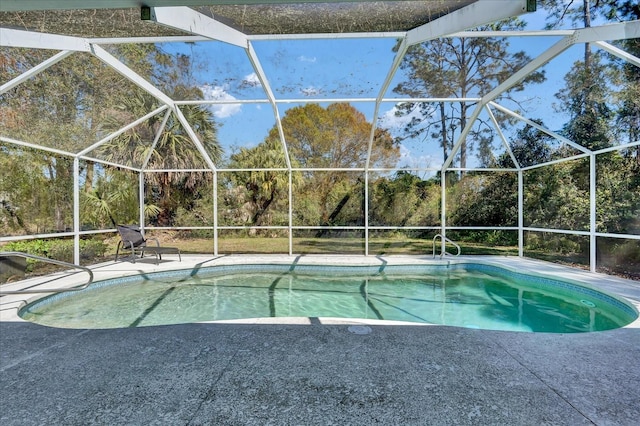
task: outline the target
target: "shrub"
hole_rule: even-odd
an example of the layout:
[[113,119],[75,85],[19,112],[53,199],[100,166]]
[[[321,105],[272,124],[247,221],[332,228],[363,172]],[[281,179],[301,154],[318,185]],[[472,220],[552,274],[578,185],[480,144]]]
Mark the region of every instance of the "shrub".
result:
[[[13,251],[20,252],[67,262],[73,262],[73,240],[65,239],[35,239],[37,240],[19,241],[11,242],[2,247],[4,251]],[[101,257],[105,254],[107,247],[102,240],[84,239],[80,241],[81,259],[90,260]],[[32,272],[35,265],[41,262],[31,259],[27,259],[27,272]]]

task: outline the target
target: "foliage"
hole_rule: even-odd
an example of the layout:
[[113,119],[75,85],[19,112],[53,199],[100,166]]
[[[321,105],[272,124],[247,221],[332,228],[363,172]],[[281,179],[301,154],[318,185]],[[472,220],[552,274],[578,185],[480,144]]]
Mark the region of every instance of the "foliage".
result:
[[[10,242],[2,247],[3,251],[15,251],[72,263],[73,259],[74,242],[70,239],[36,239]],[[107,246],[102,240],[86,239],[80,239],[80,248],[81,258],[89,260],[94,260],[103,256],[107,250]],[[27,272],[31,272],[40,262],[32,259],[27,259]]]
[[[547,162],[551,159],[552,153],[549,144],[552,138],[545,133],[527,124],[526,126],[517,130],[514,137],[510,142],[510,148],[513,155],[520,167],[527,167]],[[498,161],[498,166],[508,168],[514,166],[513,161],[507,153],[504,153]],[[532,121],[540,125],[544,126],[542,120],[533,119]]]
[[111,168],[100,168],[100,173],[94,177],[95,184],[85,185],[85,191],[81,191],[81,223],[84,228],[93,228],[104,229],[108,227],[114,227],[118,224],[131,222],[138,223],[138,180],[135,174],[127,170],[115,170]]
[[567,138],[591,150],[596,150],[609,147],[611,138],[610,121],[613,115],[610,105],[610,86],[606,67],[603,63],[600,55],[590,55],[589,65],[581,61],[576,62],[565,78],[565,87],[556,96],[561,100],[565,110],[570,113],[570,119],[564,127],[563,132]]
[[[317,104],[311,103],[303,106],[295,107],[288,110],[282,120],[283,133],[292,159],[297,160],[301,167],[326,168],[342,168],[363,167],[366,160],[371,129],[371,124],[367,122],[365,116],[350,104],[344,103],[331,104],[326,109]],[[387,167],[392,166],[396,163],[399,153],[397,145],[386,130],[378,129],[374,136],[370,162],[371,167]],[[278,130],[275,126],[269,133],[269,138],[279,140]]]
[[190,192],[191,199],[183,203],[177,208],[175,216],[175,223],[179,226],[213,226],[213,190],[212,185],[204,185],[195,192]]
[[27,148],[0,144],[0,166],[3,172],[0,176],[0,223],[8,234],[21,234],[55,232],[63,231],[72,227],[72,192],[71,159],[64,157],[52,155]]
[[[345,168],[364,167],[368,150],[371,127],[362,113],[349,104],[332,104],[325,109],[315,103],[289,109],[282,120],[284,136],[292,156],[302,167],[325,168]],[[336,208],[344,203],[347,196],[359,192],[353,190],[362,179],[362,174],[339,172],[318,172],[305,174],[303,186],[299,194],[299,199],[314,193],[307,202],[314,200],[320,213],[320,222],[313,225],[331,223],[331,218],[339,213]],[[377,129],[371,146],[370,167],[386,167],[393,166],[399,157],[399,148],[386,130]],[[361,207],[358,203],[351,200],[351,206]],[[276,129],[271,129],[270,136],[275,137]]]
[[[224,195],[228,199],[234,197],[236,206],[233,214],[237,217],[244,217],[243,224],[247,223],[255,226],[287,223],[286,218],[277,217],[270,213],[279,211],[283,212],[288,210],[288,201],[289,175],[286,171],[256,170],[235,172],[228,177],[227,190]],[[274,138],[267,138],[264,142],[252,148],[244,148],[231,156],[229,167],[234,168],[245,168],[264,169],[268,168],[281,169],[286,169],[287,165],[280,141]],[[299,184],[299,179],[292,179],[292,185],[295,189]]]
[[[209,167],[176,113],[171,112],[163,128],[161,118],[156,116],[106,143],[99,148],[100,156],[109,161],[139,167],[145,166],[151,170],[178,170]],[[173,223],[177,209],[184,208],[188,201],[185,196],[197,193],[199,188],[211,181],[210,172],[165,172],[145,173],[145,186],[151,189],[147,193],[147,204],[157,206],[158,216],[151,221],[164,226]],[[211,110],[199,106],[189,105],[180,110],[191,126],[203,148],[213,162],[220,161],[222,150],[217,140],[215,124]],[[155,101],[150,95],[140,94],[122,100],[115,108],[117,112],[128,117],[126,121],[133,121],[153,109]],[[118,130],[120,120],[111,119],[104,123],[105,132]],[[157,143],[154,147],[152,142],[157,138]]]
[[612,21],[619,21],[637,19],[640,15],[640,6],[636,0],[574,0],[570,1],[564,0],[538,0],[540,8],[544,8],[547,12],[547,29],[554,29],[564,27],[567,22],[573,27],[590,26],[591,19],[600,17]]
[[[289,160],[293,168],[345,168],[364,167],[367,157],[371,128],[364,115],[351,105],[338,103],[324,108],[317,104],[309,104],[289,109],[282,119],[282,129],[290,156]],[[361,172],[330,171],[313,171],[293,172],[291,176],[295,202],[295,222],[310,225],[329,224],[362,224],[363,177]],[[233,214],[244,223],[254,225],[278,223],[274,217],[268,217],[277,204],[281,210],[287,208],[288,172],[258,170],[247,172],[243,171],[235,172],[230,178],[225,198],[229,200],[228,205],[234,204]],[[278,127],[273,127],[264,142],[253,148],[243,149],[231,156],[230,168],[286,168],[287,164]],[[374,134],[370,160],[370,167],[392,167],[399,157],[399,148],[386,130],[377,129]],[[231,193],[235,194],[235,203],[231,202]]]
[[404,171],[399,171],[391,178],[382,176],[372,183],[370,199],[370,225],[377,226],[438,226],[440,222],[440,184],[434,180],[424,181],[414,174]]
[[[442,38],[409,47],[400,68],[406,71],[408,78],[394,88],[394,92],[412,97],[461,98],[457,106],[446,107],[444,102],[436,103],[416,103],[408,102],[397,105],[399,115],[413,115],[412,119],[405,128],[406,137],[416,138],[422,135],[438,140],[443,150],[443,157],[447,158],[451,152],[455,139],[467,125],[469,113],[476,103],[464,101],[464,98],[483,96],[528,62],[530,58],[522,51],[512,53],[508,51],[509,43],[507,38]],[[472,149],[472,142],[478,143],[479,152],[490,141],[493,127],[478,120],[467,138],[460,146],[459,157],[459,164],[463,169],[467,164],[467,157]],[[510,92],[523,90],[526,85],[542,82],[544,78],[544,71],[538,71],[531,74],[521,82],[501,96],[508,97]],[[523,23],[516,20],[509,20],[480,28],[484,30],[503,30],[523,27]]]
[[608,233],[623,233],[640,234],[640,165],[631,157],[614,153],[602,154],[597,157],[596,182],[596,199],[597,209],[596,213],[597,231]]
[[456,226],[485,226],[489,224],[493,226],[517,226],[517,176],[512,172],[496,173],[491,174],[485,173],[468,173],[454,186],[449,189],[447,197],[450,210],[448,224]]
[[[441,176],[425,180],[403,169],[392,174],[370,173],[367,177],[370,192],[366,195],[364,168],[394,168],[400,156],[399,143],[384,129],[376,129],[371,142],[371,125],[362,113],[348,103],[337,103],[324,107],[314,103],[288,109],[281,122],[283,128],[273,127],[260,144],[234,152],[225,166],[239,171],[218,173],[218,224],[250,226],[287,225],[290,208],[295,226],[363,226],[365,194],[368,198],[369,225],[383,227],[425,227],[440,226]],[[77,53],[0,96],[0,124],[3,136],[74,153],[156,109],[161,103],[91,56]],[[640,140],[640,73],[637,66],[595,51],[585,44],[585,57],[574,64],[557,95],[569,117],[561,132],[567,138],[592,150]],[[3,236],[68,231],[73,225],[72,157],[0,142],[0,226]],[[510,52],[506,38],[446,38],[412,46],[401,65],[408,78],[393,89],[401,95],[466,98],[484,95],[530,59],[521,52]],[[222,156],[215,119],[210,109],[191,105],[152,117],[88,153],[88,157],[154,170],[207,167],[203,152],[216,164]],[[589,159],[581,159],[524,171],[524,226],[583,231],[590,230]],[[462,175],[447,173],[447,225],[512,227],[517,224],[517,174],[513,172],[490,173],[470,172]],[[640,146],[596,156],[596,223],[598,232],[640,234]],[[145,172],[145,213],[154,225],[213,226],[213,172]],[[102,229],[120,222],[138,221],[139,177],[130,170],[81,160],[81,229]],[[193,57],[163,53],[159,45],[111,45],[110,52],[175,99],[203,98],[193,76]],[[419,112],[406,128],[406,138],[425,137],[439,141],[446,158],[476,104],[462,101],[447,106],[443,103],[406,103],[398,106],[400,115]],[[495,114],[509,138],[511,151],[520,167],[529,167],[574,154],[574,148],[555,145],[548,135],[529,125],[517,128],[507,126],[507,115]],[[640,17],[637,2],[607,0],[575,2],[547,0],[543,4],[555,9],[550,21],[572,20],[572,26],[589,26],[591,18],[632,20]],[[299,231],[297,246],[303,252],[362,251],[362,231]],[[527,252],[582,257],[588,252],[589,237],[529,232],[525,241]],[[463,168],[471,151],[478,153],[483,165],[509,168],[514,166],[511,154],[492,159],[487,148],[492,138],[487,124],[480,122],[473,127],[456,160]],[[609,265],[640,264],[639,241],[598,237],[598,261]],[[5,82],[45,60],[50,52],[34,49],[1,49],[0,79]],[[34,240],[6,244],[3,248],[71,261],[73,252],[71,240]],[[447,233],[470,247],[479,242],[492,245],[515,244],[518,232],[469,230]],[[415,251],[424,250],[424,240],[407,238],[405,231],[383,230],[386,240],[378,243],[384,252],[407,240]],[[105,249],[101,241],[81,240],[82,255],[101,256]],[[617,44],[635,56],[640,55],[640,41],[634,38]],[[281,250],[289,244],[278,230],[258,233],[271,237]],[[536,73],[512,88],[516,91],[543,80],[543,73]],[[225,230],[224,235],[257,235],[255,230]],[[512,21],[497,24],[490,29],[506,29],[519,23]],[[411,237],[430,238],[433,233],[418,230]],[[258,246],[255,238],[239,250]],[[294,201],[289,206],[289,181]]]

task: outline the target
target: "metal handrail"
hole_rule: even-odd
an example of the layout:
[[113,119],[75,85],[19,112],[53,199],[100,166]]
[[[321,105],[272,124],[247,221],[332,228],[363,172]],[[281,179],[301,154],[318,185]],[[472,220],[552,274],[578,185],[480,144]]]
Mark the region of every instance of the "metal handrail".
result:
[[[461,252],[461,247],[453,241],[446,237],[441,234],[436,234],[433,239],[433,258],[435,258],[436,242],[437,238],[441,238],[445,243],[445,249],[446,247],[446,242],[448,242],[452,244],[457,248],[457,254],[453,255],[455,256],[459,256]],[[446,248],[445,250],[442,250],[440,255],[441,259],[444,255],[451,253],[446,252]]]
[[5,257],[23,257],[57,265],[79,269],[88,273],[89,275],[89,280],[84,285],[65,288],[58,288],[34,290],[35,289],[7,290],[0,290],[0,295],[21,294],[53,293],[84,290],[93,282],[93,272],[88,268],[70,263],[48,258],[20,252],[0,252],[0,258]]

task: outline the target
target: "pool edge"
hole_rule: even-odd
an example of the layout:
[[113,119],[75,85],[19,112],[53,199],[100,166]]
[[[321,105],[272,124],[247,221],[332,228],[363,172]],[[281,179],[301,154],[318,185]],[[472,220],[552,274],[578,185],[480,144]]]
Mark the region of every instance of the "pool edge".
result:
[[[300,255],[296,256],[278,255],[225,255],[221,256],[199,255],[186,255],[182,262],[172,261],[164,261],[158,264],[138,260],[135,264],[126,262],[108,262],[90,266],[96,277],[95,282],[141,274],[174,271],[190,271],[195,269],[222,266],[257,264],[282,264],[344,266],[398,266],[470,264],[474,263],[494,266],[513,273],[518,273],[561,281],[595,290],[617,299],[634,309],[636,313],[640,312],[640,282],[582,270],[539,260],[512,256],[464,256],[435,259],[430,256],[395,255],[383,256],[333,255]],[[18,316],[19,310],[26,305],[49,295],[47,292],[39,294],[3,296],[0,300],[0,321],[28,322]],[[38,277],[10,284],[15,288],[22,288],[48,282],[54,282],[56,286],[72,287],[82,284],[80,277],[64,278],[63,284],[59,273],[42,277]],[[640,315],[635,320],[621,328],[640,328]]]

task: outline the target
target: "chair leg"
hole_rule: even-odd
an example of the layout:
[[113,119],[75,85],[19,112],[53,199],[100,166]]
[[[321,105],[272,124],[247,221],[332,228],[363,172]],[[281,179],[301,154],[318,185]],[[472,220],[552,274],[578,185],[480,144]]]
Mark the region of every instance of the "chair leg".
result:
[[122,241],[119,241],[117,247],[115,258],[115,262],[116,261],[118,260],[120,248],[122,244]]

